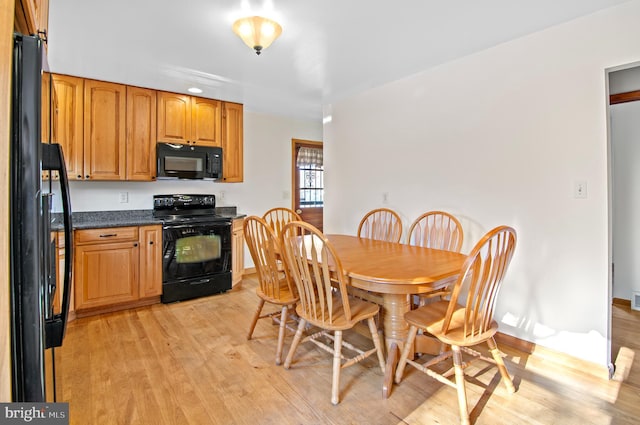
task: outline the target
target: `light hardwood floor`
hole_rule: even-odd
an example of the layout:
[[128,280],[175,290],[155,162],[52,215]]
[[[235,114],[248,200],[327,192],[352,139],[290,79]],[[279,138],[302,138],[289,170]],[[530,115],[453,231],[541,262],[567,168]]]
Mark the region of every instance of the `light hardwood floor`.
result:
[[[169,305],[159,305],[75,320],[70,324],[63,347],[57,350],[58,401],[70,402],[71,424],[222,424],[278,424],[352,424],[383,425],[456,424],[459,420],[455,390],[433,380],[411,368],[400,385],[395,385],[388,400],[381,397],[382,375],[374,357],[342,371],[340,405],[330,404],[331,356],[311,344],[301,345],[290,371],[273,363],[278,327],[266,321],[259,321],[251,341],[246,341],[246,333],[258,299],[254,292],[257,282],[246,277],[241,287],[225,294]],[[495,368],[484,367],[481,362],[467,370],[472,375],[467,386],[472,422],[478,424],[637,424],[640,416],[640,372],[627,364],[628,378],[624,383],[599,379],[589,374],[566,369],[503,346],[507,365],[518,391],[513,396],[507,393]],[[622,347],[627,360],[640,351],[640,313],[614,305],[614,348]],[[371,343],[358,335],[351,335],[365,344]],[[291,342],[290,334],[285,341],[285,351]]]

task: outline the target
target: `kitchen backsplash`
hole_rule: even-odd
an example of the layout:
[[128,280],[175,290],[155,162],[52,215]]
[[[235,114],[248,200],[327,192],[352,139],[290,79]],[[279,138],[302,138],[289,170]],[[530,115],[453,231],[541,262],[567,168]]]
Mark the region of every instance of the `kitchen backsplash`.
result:
[[[160,194],[172,194],[176,193],[185,194],[215,194],[217,206],[226,206],[233,205],[237,207],[239,200],[236,194],[241,192],[241,184],[231,184],[217,183],[210,181],[184,180],[172,180],[170,181],[142,182],[70,182],[71,206],[73,212],[89,211],[138,210],[151,209],[153,205],[153,195]],[[55,182],[52,189],[55,195],[53,208],[54,212],[62,212],[58,186]]]

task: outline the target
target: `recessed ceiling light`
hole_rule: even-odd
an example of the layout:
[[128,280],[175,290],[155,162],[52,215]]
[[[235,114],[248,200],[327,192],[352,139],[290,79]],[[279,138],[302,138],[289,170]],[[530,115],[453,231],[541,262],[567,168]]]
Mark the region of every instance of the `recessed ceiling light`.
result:
[[193,93],[198,94],[203,92],[203,90],[196,87],[192,87],[187,90],[191,93]]

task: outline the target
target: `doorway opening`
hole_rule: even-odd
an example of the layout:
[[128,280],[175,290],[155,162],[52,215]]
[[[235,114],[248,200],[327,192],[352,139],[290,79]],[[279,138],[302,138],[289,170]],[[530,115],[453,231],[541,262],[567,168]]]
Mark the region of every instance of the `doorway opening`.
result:
[[608,336],[610,363],[616,360],[620,346],[614,344],[616,330],[613,326],[614,309],[619,308],[634,308],[634,293],[640,293],[640,287],[636,282],[640,281],[640,271],[636,265],[636,259],[640,254],[640,227],[635,213],[640,207],[640,147],[637,141],[640,137],[640,72],[640,67],[637,63],[621,66],[607,70],[608,109],[609,195],[609,232],[611,236],[609,246],[610,275],[609,300],[609,332]]
[[292,207],[301,217],[305,221],[315,226],[323,232],[324,181],[323,150],[323,142],[296,139],[292,139]]

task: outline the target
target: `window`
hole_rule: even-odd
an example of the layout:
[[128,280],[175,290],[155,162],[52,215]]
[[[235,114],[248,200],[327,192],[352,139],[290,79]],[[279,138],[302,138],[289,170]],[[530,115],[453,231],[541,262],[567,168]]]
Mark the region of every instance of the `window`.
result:
[[304,146],[299,148],[296,162],[299,181],[299,208],[308,208],[323,207],[323,195],[324,191],[323,174],[323,154],[322,149]]

